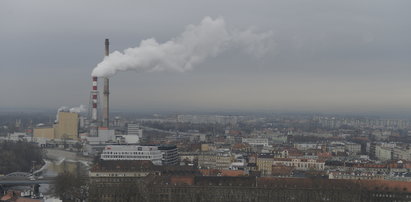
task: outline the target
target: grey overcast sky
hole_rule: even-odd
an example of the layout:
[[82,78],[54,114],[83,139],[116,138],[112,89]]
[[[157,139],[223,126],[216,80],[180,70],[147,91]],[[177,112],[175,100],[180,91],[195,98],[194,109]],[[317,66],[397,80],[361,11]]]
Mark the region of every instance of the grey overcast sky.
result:
[[411,0],[343,0],[339,1],[323,0],[209,0],[198,1],[186,0],[25,0],[0,0],[0,109],[24,108],[35,109],[56,109],[61,106],[76,106],[88,103],[91,86],[90,72],[103,58],[103,43],[105,38],[111,38],[111,52],[137,46],[141,40],[153,37],[161,43],[178,36],[190,24],[199,24],[204,17],[223,17],[228,26],[237,30],[252,27],[257,31],[273,31],[274,47],[265,56],[258,58],[249,57],[237,50],[226,51],[201,63],[188,72],[151,72],[145,73],[121,72],[111,79],[111,106],[112,110],[149,111],[167,110],[172,111],[231,110],[254,111],[359,112],[369,113],[388,112],[411,112]]

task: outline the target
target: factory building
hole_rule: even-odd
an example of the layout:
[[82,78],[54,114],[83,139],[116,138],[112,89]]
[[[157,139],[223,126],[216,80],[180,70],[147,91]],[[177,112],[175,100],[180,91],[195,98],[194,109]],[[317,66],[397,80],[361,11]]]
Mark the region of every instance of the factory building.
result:
[[42,126],[40,127],[34,128],[33,135],[33,137],[38,138],[50,139],[54,139],[54,127],[50,126]]
[[59,112],[59,118],[58,123],[54,125],[55,131],[55,138],[58,139],[68,139],[77,140],[78,138],[78,131],[79,117],[77,113],[67,112]]
[[46,127],[48,126],[41,126],[34,129],[33,133],[33,137],[39,139],[61,139],[78,140],[78,134],[79,116],[77,113],[60,111],[58,114],[58,118],[57,123],[52,126]]

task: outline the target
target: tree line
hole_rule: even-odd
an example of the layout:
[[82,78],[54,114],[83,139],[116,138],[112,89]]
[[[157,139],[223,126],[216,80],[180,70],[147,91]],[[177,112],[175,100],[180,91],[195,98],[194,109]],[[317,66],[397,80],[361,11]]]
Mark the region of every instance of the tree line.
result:
[[42,149],[36,144],[30,142],[22,141],[15,142],[9,141],[0,142],[0,174],[8,174],[14,172],[30,172],[33,167],[33,163],[35,166],[39,166],[43,164],[43,160],[44,154]]

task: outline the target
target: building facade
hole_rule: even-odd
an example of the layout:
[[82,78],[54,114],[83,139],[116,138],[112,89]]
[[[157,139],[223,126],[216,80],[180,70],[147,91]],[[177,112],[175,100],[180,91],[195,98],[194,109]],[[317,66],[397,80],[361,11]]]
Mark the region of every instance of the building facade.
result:
[[313,159],[299,159],[281,158],[275,158],[273,164],[276,165],[282,165],[290,167],[292,167],[296,170],[324,170],[325,166],[325,162]]
[[161,152],[158,148],[157,146],[151,146],[131,145],[110,145],[106,146],[101,155],[101,159],[104,160],[147,160],[151,161],[154,165],[162,165],[162,160],[163,156]]
[[78,128],[79,122],[78,113],[66,112],[61,111],[60,113],[59,111],[58,123],[54,125],[55,131],[55,138],[58,139],[68,139],[77,140],[78,138]]
[[40,127],[38,128],[34,128],[33,133],[33,137],[36,138],[52,139],[54,139],[54,128],[52,127]]
[[258,170],[259,171],[260,171],[262,176],[271,176],[272,172],[272,167],[274,164],[274,156],[272,155],[259,155],[257,158],[257,162],[256,162]]
[[127,125],[127,135],[135,135],[139,137],[140,138],[142,138],[143,134],[143,130],[141,129],[140,128],[138,124],[134,124],[130,123],[128,124]]
[[162,165],[179,165],[180,161],[180,160],[177,147],[174,145],[163,145],[158,147],[162,154]]
[[268,143],[268,139],[264,138],[242,138],[242,143],[246,143],[253,146],[266,146],[270,145]]

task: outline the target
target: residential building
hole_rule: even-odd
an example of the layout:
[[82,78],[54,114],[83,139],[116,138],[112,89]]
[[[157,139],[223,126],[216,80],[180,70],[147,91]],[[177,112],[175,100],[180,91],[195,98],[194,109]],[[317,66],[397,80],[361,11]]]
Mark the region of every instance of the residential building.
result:
[[254,146],[266,146],[270,145],[268,143],[268,139],[266,138],[242,138],[242,143],[246,143],[251,145]]
[[233,160],[233,158],[230,153],[231,152],[217,152],[216,159],[216,164],[215,168],[220,170],[229,169]]
[[257,167],[258,171],[260,171],[262,176],[271,176],[272,172],[272,167],[274,163],[274,156],[270,154],[262,154],[257,157]]
[[215,168],[216,166],[216,156],[214,152],[203,152],[198,155],[198,167],[201,168],[208,168],[206,169]]
[[408,147],[405,148],[401,147],[394,147],[392,151],[392,159],[398,160],[402,160],[411,161],[411,149]]
[[375,148],[375,157],[379,160],[384,161],[391,160],[392,154],[392,150],[391,148],[385,147],[381,145],[376,145]]
[[295,170],[324,170],[325,166],[325,162],[320,160],[312,159],[301,159],[281,158],[275,158],[273,162],[273,165],[284,165],[290,167],[294,167]]
[[345,172],[337,171],[333,171],[329,173],[329,179],[340,179],[359,180],[383,180],[385,176],[376,174],[373,172],[358,172],[360,171],[352,172]]
[[348,142],[350,143],[345,143],[345,150],[349,152],[350,154],[354,154],[354,155],[362,153],[361,152],[361,145],[356,143],[354,143]]

